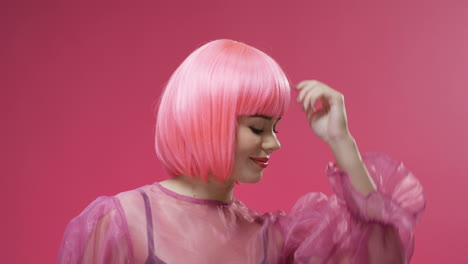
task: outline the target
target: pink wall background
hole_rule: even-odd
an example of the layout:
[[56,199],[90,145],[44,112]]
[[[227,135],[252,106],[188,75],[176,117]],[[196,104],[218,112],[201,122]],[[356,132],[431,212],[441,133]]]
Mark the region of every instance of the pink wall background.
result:
[[[466,174],[468,122],[467,92],[468,74],[468,2],[462,1],[351,1],[214,1],[150,1],[144,4],[109,2],[105,4],[23,1],[1,4],[1,83],[2,149],[1,153],[2,263],[53,263],[67,223],[99,195],[111,195],[163,179],[165,175],[153,151],[154,104],[170,75],[189,53],[206,42],[220,38],[229,38],[245,42],[267,52],[280,63],[294,84],[304,79],[318,79],[345,93],[350,128],[362,152],[381,151],[405,163],[423,183],[427,199],[427,210],[416,230],[416,245],[412,263],[467,263],[468,219],[466,189],[468,185]],[[241,185],[235,195],[256,210],[289,210],[297,198],[309,191],[331,192],[323,169],[333,157],[325,145],[316,138],[308,127],[298,105],[293,105],[279,126],[282,150],[274,156],[262,182],[256,185]]]

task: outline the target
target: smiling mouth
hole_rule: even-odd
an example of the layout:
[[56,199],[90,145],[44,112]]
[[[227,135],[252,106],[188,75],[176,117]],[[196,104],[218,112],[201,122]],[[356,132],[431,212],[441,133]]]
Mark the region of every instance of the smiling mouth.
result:
[[268,166],[268,158],[250,158],[252,161],[260,167],[264,169],[265,168]]

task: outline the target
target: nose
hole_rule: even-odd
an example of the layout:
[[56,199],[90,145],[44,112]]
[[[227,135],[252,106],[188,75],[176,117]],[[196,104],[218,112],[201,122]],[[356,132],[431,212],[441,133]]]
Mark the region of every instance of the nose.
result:
[[275,134],[268,134],[267,136],[266,134],[263,143],[263,149],[269,154],[280,149],[281,147],[281,145]]

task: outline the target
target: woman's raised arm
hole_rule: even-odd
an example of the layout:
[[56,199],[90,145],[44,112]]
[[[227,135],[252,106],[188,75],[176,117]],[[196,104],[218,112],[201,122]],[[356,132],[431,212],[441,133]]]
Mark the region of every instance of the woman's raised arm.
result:
[[[309,124],[315,134],[328,144],[333,154],[338,165],[342,170],[347,172],[354,187],[363,194],[366,195],[376,190],[375,184],[369,174],[363,162],[356,143],[349,131],[348,127],[343,95],[325,84],[317,81],[302,81],[295,87],[299,92],[297,102],[302,104]],[[316,105],[320,101],[322,107],[316,110]]]

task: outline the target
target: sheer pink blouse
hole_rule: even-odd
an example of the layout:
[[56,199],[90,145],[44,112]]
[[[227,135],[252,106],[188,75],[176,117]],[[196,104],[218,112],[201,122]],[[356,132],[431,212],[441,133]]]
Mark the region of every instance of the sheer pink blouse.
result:
[[382,153],[369,153],[362,157],[378,188],[376,192],[363,196],[353,188],[346,173],[339,170],[336,164],[330,163],[326,170],[335,194],[329,197],[321,193],[308,193],[298,200],[288,216],[280,211],[262,214],[251,209],[236,199],[228,203],[193,198],[177,194],[156,183],[112,196],[103,196],[98,198],[68,224],[59,253],[58,263],[262,263],[403,263],[409,262],[413,252],[413,229],[426,207],[421,185],[402,163],[394,161]]

